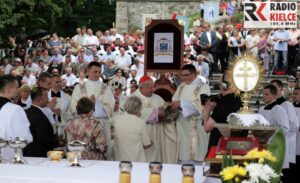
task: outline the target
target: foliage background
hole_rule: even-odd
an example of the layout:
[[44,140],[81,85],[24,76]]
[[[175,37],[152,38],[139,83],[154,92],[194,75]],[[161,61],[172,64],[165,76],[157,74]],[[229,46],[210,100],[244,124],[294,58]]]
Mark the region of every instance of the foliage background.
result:
[[50,32],[58,32],[60,36],[74,36],[76,28],[84,25],[91,28],[95,31],[99,30],[103,31],[111,27],[115,19],[116,2],[111,0],[0,0],[0,35],[4,40],[10,35],[16,35],[24,33],[29,33],[34,30],[39,29],[44,29]]

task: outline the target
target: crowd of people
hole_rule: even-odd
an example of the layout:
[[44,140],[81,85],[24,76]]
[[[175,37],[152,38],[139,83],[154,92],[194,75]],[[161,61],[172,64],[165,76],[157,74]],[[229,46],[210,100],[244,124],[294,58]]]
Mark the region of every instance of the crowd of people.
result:
[[[13,49],[1,49],[0,84],[0,137],[4,139],[11,139],[15,137],[22,137],[29,143],[24,150],[24,156],[45,157],[48,151],[58,147],[64,147],[68,141],[79,140],[86,142],[87,146],[82,156],[86,159],[115,160],[125,160],[146,162],[159,161],[166,163],[198,163],[204,159],[210,146],[215,146],[221,136],[220,132],[214,127],[215,123],[225,122],[228,115],[232,112],[236,112],[242,105],[240,98],[234,95],[224,76],[220,84],[221,98],[217,101],[201,102],[203,94],[210,96],[209,83],[212,73],[224,73],[230,61],[246,52],[260,60],[266,73],[275,71],[281,68],[287,73],[294,75],[299,64],[300,31],[296,29],[263,30],[245,29],[239,24],[235,26],[229,25],[219,25],[201,24],[201,26],[194,26],[190,34],[184,34],[184,40],[185,46],[183,64],[180,75],[173,73],[167,73],[163,75],[177,88],[171,101],[166,101],[154,92],[155,88],[155,81],[163,76],[157,73],[144,73],[144,43],[143,32],[139,30],[119,33],[113,28],[104,32],[98,31],[94,35],[92,29],[84,27],[76,29],[76,35],[71,38],[61,38],[55,33],[47,40],[28,40],[25,45],[16,44],[12,41]],[[299,126],[298,104],[300,100],[298,96],[299,89],[290,85],[288,89],[290,94],[288,101],[293,99],[297,114],[292,105],[279,94],[283,91],[282,83],[275,82],[277,88],[266,86],[262,96],[267,106],[259,111],[268,110],[268,106],[273,106],[287,102],[290,109],[286,116],[291,116],[290,111],[294,111],[294,120],[287,121],[282,127],[282,121],[278,121],[265,115],[272,124],[283,128],[287,136],[294,135],[288,143],[299,142],[296,138]],[[296,163],[296,150],[292,150],[290,158],[286,163]],[[5,156],[12,156],[12,151],[7,147],[4,151]],[[274,103],[278,97],[281,102]]]

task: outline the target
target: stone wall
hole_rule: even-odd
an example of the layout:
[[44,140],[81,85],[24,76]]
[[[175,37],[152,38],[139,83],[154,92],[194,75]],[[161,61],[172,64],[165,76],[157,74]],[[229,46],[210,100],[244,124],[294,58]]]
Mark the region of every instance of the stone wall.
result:
[[185,13],[186,16],[192,15],[196,13],[200,12],[200,4],[202,0],[117,0],[116,19],[116,28],[120,31],[126,30],[127,31],[131,29],[137,29],[135,28],[143,29],[143,14],[157,14],[158,18],[163,19],[170,19],[172,14],[176,12],[181,13]]

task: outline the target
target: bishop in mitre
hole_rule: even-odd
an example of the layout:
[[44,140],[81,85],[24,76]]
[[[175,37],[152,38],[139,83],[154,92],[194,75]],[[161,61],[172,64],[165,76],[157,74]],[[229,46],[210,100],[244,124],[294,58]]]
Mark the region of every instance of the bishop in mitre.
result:
[[146,161],[149,162],[158,161],[164,163],[177,163],[176,152],[177,139],[175,123],[169,122],[164,122],[164,119],[166,119],[167,115],[164,110],[164,106],[166,106],[166,103],[160,96],[153,93],[154,89],[154,82],[151,78],[147,76],[143,76],[139,81],[139,88],[133,95],[138,97],[142,102],[143,107],[142,109],[142,113],[141,117],[147,121],[147,128],[150,138],[152,142],[152,146],[145,150]]
[[112,112],[114,108],[115,102],[114,96],[112,91],[110,87],[103,83],[99,80],[101,73],[101,64],[97,62],[91,62],[88,66],[88,79],[84,82],[75,86],[72,96],[71,105],[72,114],[76,114],[76,105],[78,100],[82,97],[88,97],[95,101],[95,105],[94,118],[98,119],[104,124],[102,124],[105,131],[106,139],[108,147],[108,152],[107,157],[111,160],[112,151],[111,134],[110,130],[111,126],[110,122],[108,119],[112,116]]
[[203,161],[206,155],[208,147],[209,134],[205,132],[202,124],[204,117],[203,107],[201,104],[200,94],[205,94],[210,95],[210,89],[208,85],[197,78],[196,69],[193,65],[189,64],[182,67],[182,82],[177,89],[172,99],[172,110],[182,109],[176,121],[178,140],[178,157],[179,163],[191,163],[196,164],[200,162],[198,161]]

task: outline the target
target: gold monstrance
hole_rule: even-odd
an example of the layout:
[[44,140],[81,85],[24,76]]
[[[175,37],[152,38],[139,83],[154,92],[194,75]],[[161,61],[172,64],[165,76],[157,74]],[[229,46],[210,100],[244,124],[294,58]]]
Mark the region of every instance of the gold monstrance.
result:
[[242,55],[244,56],[238,57],[233,61],[230,63],[229,68],[226,74],[227,78],[226,78],[230,84],[231,88],[235,91],[236,95],[242,95],[241,97],[243,102],[243,106],[240,110],[239,113],[245,113],[249,114],[250,113],[254,113],[250,110],[249,105],[250,97],[249,92],[254,91],[256,91],[259,86],[259,82],[261,79],[262,75],[262,71],[263,71],[259,60],[251,55],[247,54]]

